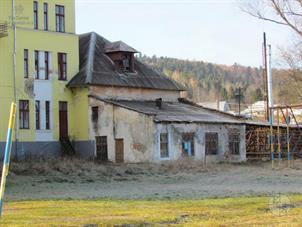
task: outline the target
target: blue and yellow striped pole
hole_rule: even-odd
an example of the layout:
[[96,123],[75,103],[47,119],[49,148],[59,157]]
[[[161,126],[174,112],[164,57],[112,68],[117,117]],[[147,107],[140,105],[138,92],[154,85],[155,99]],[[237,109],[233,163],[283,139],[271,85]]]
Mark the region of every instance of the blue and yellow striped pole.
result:
[[10,157],[11,153],[12,141],[12,135],[15,124],[16,112],[16,104],[12,102],[11,106],[9,123],[7,137],[5,151],[3,165],[2,175],[1,179],[0,198],[0,216],[2,216],[3,202],[4,193],[5,189],[6,182],[6,178],[8,174],[9,168]]

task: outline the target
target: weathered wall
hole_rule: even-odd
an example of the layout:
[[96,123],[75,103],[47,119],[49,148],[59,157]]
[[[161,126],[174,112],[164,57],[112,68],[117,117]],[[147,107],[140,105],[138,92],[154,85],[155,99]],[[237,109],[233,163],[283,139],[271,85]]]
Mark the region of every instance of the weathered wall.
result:
[[180,96],[180,92],[178,91],[156,90],[140,88],[115,87],[93,86],[91,86],[90,89],[90,94],[99,96],[103,98],[112,99],[134,100],[154,100],[158,98],[162,98],[165,101],[177,101],[177,100]]
[[[213,124],[201,124],[192,123],[188,124],[157,124],[156,129],[157,127],[156,156],[156,161],[167,160],[178,160],[182,158],[181,154],[182,148],[182,133],[194,133],[194,146],[195,154],[192,158],[196,160],[200,160],[204,162],[223,161],[223,160],[236,161],[246,161],[245,138],[245,126],[241,125],[235,125]],[[217,155],[207,155],[205,158],[205,132],[214,132],[218,133],[218,140],[219,146]],[[237,129],[240,133],[240,155],[229,155],[229,130],[233,129]],[[168,133],[169,147],[169,151],[170,155],[169,158],[161,158],[160,155],[160,138],[159,140],[160,133]]]
[[107,136],[108,152],[108,160],[115,162],[115,139],[124,139],[124,158],[125,162],[148,162],[153,160],[156,141],[155,126],[151,117],[111,105],[91,98],[89,101],[91,106],[99,106],[99,119],[97,123],[93,123],[91,120],[91,110],[89,110],[90,120],[90,140],[95,140],[95,136]]
[[[115,139],[124,139],[124,158],[125,162],[158,162],[166,160],[177,160],[182,159],[182,133],[194,133],[194,147],[195,155],[190,158],[204,162],[222,161],[226,160],[233,161],[245,161],[246,157],[245,142],[245,126],[241,125],[207,124],[199,124],[195,123],[185,124],[158,124],[154,122],[152,117],[119,107],[91,98],[89,101],[90,106],[99,106],[99,119],[97,123],[91,122],[91,110],[89,110],[90,126],[90,141],[95,140],[95,136],[107,136],[108,150],[108,157],[110,161],[115,161]],[[218,132],[219,147],[217,155],[208,155],[205,157],[205,132]],[[234,129],[240,131],[240,155],[230,155],[229,148],[229,131]],[[169,158],[160,158],[160,133],[168,133],[169,149]]]

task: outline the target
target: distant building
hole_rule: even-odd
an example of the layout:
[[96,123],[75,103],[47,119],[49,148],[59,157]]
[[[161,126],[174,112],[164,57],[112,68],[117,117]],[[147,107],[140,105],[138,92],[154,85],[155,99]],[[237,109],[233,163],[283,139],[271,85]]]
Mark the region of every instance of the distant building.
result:
[[242,115],[244,115],[248,117],[252,117],[255,116],[260,117],[265,116],[265,105],[266,107],[265,101],[258,101],[253,104],[249,106],[248,107],[248,108],[242,111]]
[[198,105],[208,108],[218,110],[220,111],[227,112],[231,111],[230,106],[230,104],[226,101],[218,101],[214,102],[202,102],[198,103]]

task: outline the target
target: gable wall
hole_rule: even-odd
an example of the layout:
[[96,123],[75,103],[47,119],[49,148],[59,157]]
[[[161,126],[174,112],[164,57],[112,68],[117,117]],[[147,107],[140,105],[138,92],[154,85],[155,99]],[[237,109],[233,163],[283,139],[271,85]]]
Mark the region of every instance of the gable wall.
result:
[[124,162],[148,162],[153,161],[156,141],[155,125],[152,117],[122,108],[114,106],[98,100],[90,98],[90,106],[98,106],[99,116],[97,123],[92,122],[91,117],[92,112],[90,107],[89,113],[90,119],[89,118],[90,140],[95,140],[95,136],[107,136],[108,156],[109,161],[115,162],[116,159],[115,154],[115,139],[124,139]]
[[97,86],[91,86],[90,89],[89,93],[92,95],[96,95],[103,98],[108,99],[113,99],[134,100],[154,100],[158,98],[162,98],[164,102],[165,101],[177,101],[178,98],[180,98],[180,93],[179,91],[159,90],[140,88],[115,87]]

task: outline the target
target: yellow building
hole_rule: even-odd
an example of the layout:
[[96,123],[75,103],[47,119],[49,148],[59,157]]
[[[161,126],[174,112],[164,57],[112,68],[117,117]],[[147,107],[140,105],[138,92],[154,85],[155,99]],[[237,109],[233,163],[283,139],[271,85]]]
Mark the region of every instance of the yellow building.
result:
[[74,142],[75,147],[87,142],[88,132],[88,123],[75,120],[80,117],[88,120],[88,100],[85,95],[85,88],[74,91],[66,88],[66,84],[79,70],[79,42],[78,37],[75,33],[75,2],[71,0],[0,0],[0,7],[0,123],[0,150],[2,154],[6,135],[10,102],[15,101],[18,106],[13,152],[15,158],[21,158],[29,156],[55,156],[59,154],[63,146],[68,151],[69,139]]

